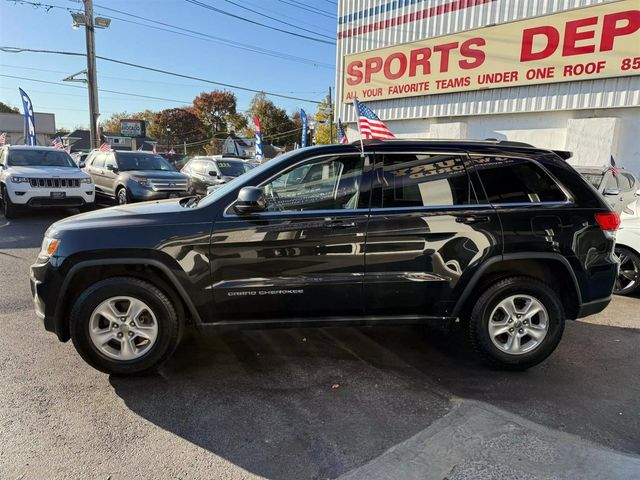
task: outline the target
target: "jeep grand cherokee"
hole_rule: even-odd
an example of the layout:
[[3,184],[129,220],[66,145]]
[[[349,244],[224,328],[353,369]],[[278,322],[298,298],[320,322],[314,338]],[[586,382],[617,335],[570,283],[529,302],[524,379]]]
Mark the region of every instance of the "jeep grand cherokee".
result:
[[461,321],[475,350],[487,362],[516,370],[533,366],[551,354],[561,339],[565,321],[600,312],[609,303],[618,268],[613,249],[619,218],[596,191],[564,160],[569,154],[498,141],[367,141],[361,149],[360,144],[312,147],[288,153],[249,172],[206,197],[165,200],[111,208],[55,222],[46,233],[40,254],[30,273],[36,312],[46,327],[62,341],[72,340],[79,354],[96,369],[117,374],[141,373],[156,367],[170,356],[178,344],[183,326],[191,323],[203,331],[281,326],[394,325]]

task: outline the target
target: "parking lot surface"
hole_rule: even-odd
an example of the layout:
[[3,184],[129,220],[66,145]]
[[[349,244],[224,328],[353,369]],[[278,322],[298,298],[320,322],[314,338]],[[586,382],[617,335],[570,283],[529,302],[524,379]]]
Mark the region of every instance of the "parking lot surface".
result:
[[[78,356],[70,343],[60,344],[53,334],[45,332],[32,311],[27,269],[36,256],[44,232],[50,223],[71,212],[34,213],[10,222],[0,219],[0,478],[281,478],[285,479],[346,477],[353,478],[631,478],[640,474],[640,298],[615,298],[606,311],[585,321],[569,322],[559,348],[546,362],[525,372],[495,371],[478,364],[459,335],[418,327],[298,329],[239,332],[201,338],[188,331],[175,356],[156,375],[140,378],[111,377],[91,369]],[[572,457],[590,459],[581,466],[563,464]],[[478,451],[491,449],[491,455],[478,456]]]

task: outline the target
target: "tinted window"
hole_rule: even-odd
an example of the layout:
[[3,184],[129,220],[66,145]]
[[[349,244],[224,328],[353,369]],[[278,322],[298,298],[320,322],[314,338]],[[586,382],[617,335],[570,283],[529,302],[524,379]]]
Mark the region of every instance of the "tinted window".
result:
[[618,179],[618,178],[611,173],[610,172],[607,176],[606,182],[605,184],[605,188],[619,188]]
[[361,203],[360,194],[360,185],[364,161],[358,154],[353,156],[326,157],[312,161],[296,167],[280,175],[264,186],[265,195],[267,199],[267,211],[296,211],[319,210],[354,209]]
[[72,167],[77,168],[77,166],[66,152],[59,150],[10,150],[9,152],[7,164],[9,166],[43,166],[66,167]]
[[490,203],[534,203],[543,202],[566,201],[567,197],[553,179],[538,165],[528,160],[505,157],[482,157],[473,159],[487,194]]
[[244,162],[240,161],[218,160],[216,162],[217,166],[221,173],[225,176],[237,177],[249,170],[249,169]]
[[475,203],[475,198],[471,195],[468,178],[462,158],[458,156],[440,155],[390,154],[384,156],[383,193],[383,208],[406,207],[463,205]]
[[131,170],[152,170],[175,171],[174,167],[167,162],[166,160],[159,156],[151,154],[139,153],[129,153],[125,154],[118,154],[117,162],[120,170],[124,171]]
[[624,174],[624,173],[618,175],[618,179],[621,190],[626,191],[627,191],[631,190],[635,182],[633,177],[629,174]]
[[113,154],[108,153],[104,154],[103,153],[104,160],[104,164],[105,168],[108,168],[108,166],[116,167],[116,162],[115,157]]
[[583,177],[592,185],[597,189],[598,189],[601,183],[603,178],[603,174],[597,173],[582,173]]

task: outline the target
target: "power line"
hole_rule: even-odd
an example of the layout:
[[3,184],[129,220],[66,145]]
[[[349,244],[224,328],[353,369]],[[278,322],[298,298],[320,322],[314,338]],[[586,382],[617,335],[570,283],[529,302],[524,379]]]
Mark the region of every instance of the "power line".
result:
[[[108,15],[115,20],[187,37],[235,48],[253,53],[259,54],[303,64],[311,65],[322,68],[334,69],[334,65],[310,59],[260,47],[214,36],[209,34],[156,20],[140,16],[127,12],[96,4],[95,6],[101,9],[119,13],[130,17],[140,19],[152,23],[168,27],[174,30],[138,22],[129,19],[116,17],[111,14]],[[6,0],[23,5],[30,5],[36,8],[42,8],[48,11],[52,9],[59,9],[74,12],[75,10],[71,8],[26,0]]]
[[335,18],[335,15],[329,13],[324,11],[315,9],[305,4],[298,4],[290,1],[284,0],[277,0],[282,3],[301,9],[312,13],[321,15],[330,18]]
[[181,31],[175,31],[126,19],[111,16],[113,19],[158,30],[176,34],[196,39],[208,41],[251,52],[283,59],[305,64],[309,64],[320,67],[333,69],[334,65],[280,52],[222,38],[198,31],[156,20],[140,16],[127,12],[96,4],[98,8],[118,13],[149,22],[175,29]]
[[[131,67],[177,77],[189,79],[237,90],[246,91],[254,93],[263,93],[270,96],[292,100],[301,101],[307,103],[319,104],[321,102],[317,100],[313,100],[265,91],[237,85],[214,81],[202,78],[170,71],[136,64],[103,56],[96,56],[98,59],[109,62],[129,66]],[[24,52],[35,53],[43,53],[85,57],[84,53],[39,49],[32,49],[16,47],[2,46],[0,50],[9,53],[20,53]]]
[[280,18],[271,17],[262,12],[257,11],[248,7],[241,5],[231,0],[223,0],[226,2],[237,7],[257,14],[261,16],[281,23],[285,25],[293,27],[306,32],[310,33],[333,40],[332,36],[325,35],[321,33],[303,28],[291,23],[285,22]]
[[329,45],[335,45],[335,42],[330,41],[301,34],[287,30],[278,28],[239,16],[212,6],[197,0],[184,0],[187,2],[218,13],[229,16],[233,18],[269,29],[297,37]]

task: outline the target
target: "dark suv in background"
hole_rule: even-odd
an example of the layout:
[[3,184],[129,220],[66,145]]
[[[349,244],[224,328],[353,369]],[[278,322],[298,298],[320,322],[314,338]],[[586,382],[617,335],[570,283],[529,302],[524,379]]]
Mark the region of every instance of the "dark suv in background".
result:
[[120,205],[138,201],[145,201],[172,198],[183,197],[189,194],[189,179],[187,175],[177,172],[173,166],[159,155],[137,151],[132,152],[120,151],[105,151],[95,150],[90,153],[86,160],[84,169],[94,180],[97,197],[111,201],[115,200]]
[[619,218],[596,191],[565,160],[570,155],[510,142],[367,141],[361,151],[360,144],[313,147],[290,152],[249,172],[202,199],[196,197],[99,211],[55,222],[46,233],[41,253],[30,271],[36,312],[47,330],[54,332],[62,342],[71,339],[83,359],[102,371],[121,374],[148,372],[170,356],[178,343],[184,325],[191,324],[204,331],[281,326],[395,325],[461,321],[473,348],[489,363],[514,370],[534,366],[551,354],[561,339],[565,321],[600,312],[609,304],[618,266],[613,250]]

